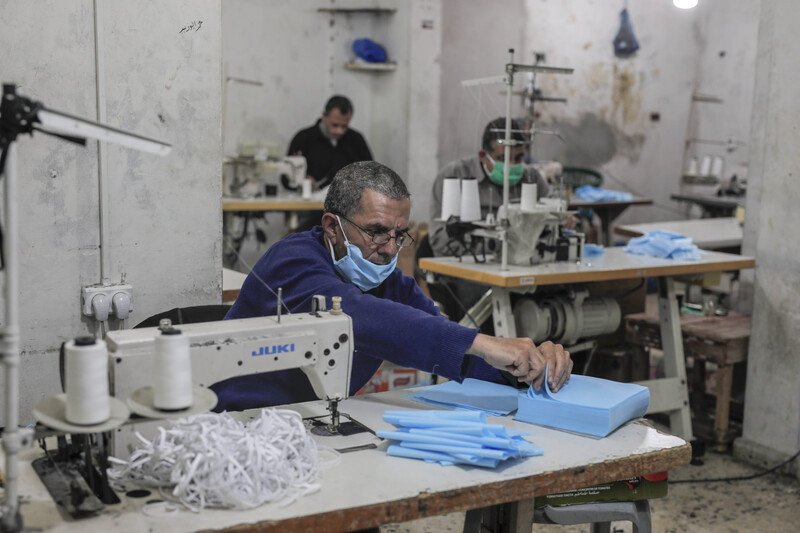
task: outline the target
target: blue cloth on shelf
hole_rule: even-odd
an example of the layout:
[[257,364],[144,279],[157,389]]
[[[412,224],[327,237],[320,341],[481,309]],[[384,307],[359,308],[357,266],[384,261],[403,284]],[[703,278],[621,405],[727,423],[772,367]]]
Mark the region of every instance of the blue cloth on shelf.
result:
[[631,193],[621,191],[609,190],[588,185],[584,185],[574,190],[573,199],[593,202],[608,201],[630,201],[634,198]]
[[486,423],[484,412],[430,410],[432,411],[386,411],[383,416],[384,420],[396,426],[397,430],[378,430],[375,435],[395,442],[387,448],[387,455],[421,459],[446,465],[463,464],[494,468],[503,460],[542,455],[544,450],[523,439],[529,434],[515,430],[508,430],[503,426]]
[[484,411],[489,415],[500,416],[509,414],[517,409],[519,390],[509,386],[466,377],[462,383],[450,381],[410,393],[404,397],[420,402],[439,407],[469,409]]
[[387,56],[385,49],[378,43],[367,38],[361,38],[354,40],[352,48],[357,57],[367,62],[374,63],[379,63],[386,62]]
[[692,239],[676,233],[659,230],[655,230],[646,233],[642,236],[631,239],[624,249],[628,253],[662,258],[692,261],[699,261],[702,257],[703,251],[693,244]]

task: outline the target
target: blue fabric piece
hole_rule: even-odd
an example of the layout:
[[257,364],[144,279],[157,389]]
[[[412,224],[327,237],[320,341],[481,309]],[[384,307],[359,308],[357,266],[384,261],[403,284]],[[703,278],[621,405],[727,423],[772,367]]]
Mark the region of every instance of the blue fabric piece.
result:
[[444,466],[451,466],[457,464],[464,464],[483,467],[496,468],[500,461],[495,459],[482,458],[470,460],[468,457],[460,454],[456,455],[449,454],[427,450],[415,449],[394,444],[387,447],[387,454],[393,456],[419,459],[423,459],[427,462],[438,462]]
[[[277,296],[265,287],[265,283],[274,290],[282,286],[284,304],[293,313],[309,313],[314,294],[324,295],[330,308],[332,296],[342,296],[342,310],[352,318],[354,350],[352,366],[350,396],[354,394],[368,382],[385,359],[401,367],[414,368],[460,381],[466,376],[490,381],[503,382],[501,374],[480,358],[465,354],[479,330],[461,326],[440,315],[438,310],[419,288],[412,277],[404,276],[398,268],[377,288],[365,293],[353,284],[343,281],[336,273],[330,252],[322,242],[322,228],[317,226],[310,231],[293,234],[273,244],[261,258],[246,279],[238,298],[225,319],[275,315]],[[216,411],[233,411],[314,400],[316,395],[302,369],[293,369],[231,378],[211,386],[219,398]],[[401,323],[404,330],[413,334],[387,334],[387,326]]]
[[385,49],[379,44],[367,38],[361,38],[354,40],[352,48],[357,57],[367,62],[374,63],[381,63],[387,61],[387,55]]
[[449,408],[475,409],[483,411],[490,415],[500,416],[509,414],[517,409],[519,390],[510,386],[468,378],[461,383],[451,381],[412,392],[404,397],[423,403]]
[[602,245],[592,244],[584,244],[583,257],[596,257],[604,255],[604,248]]
[[522,421],[604,438],[615,429],[629,420],[643,416],[649,407],[650,394],[648,388],[632,383],[622,383],[588,376],[572,375],[569,380],[557,393],[553,393],[548,383],[538,391],[530,387],[526,395],[520,396],[520,406],[515,419]]
[[633,199],[633,197],[631,193],[621,191],[609,190],[588,185],[584,185],[574,190],[573,199],[592,202],[611,201],[629,201]]
[[691,239],[676,233],[659,230],[655,230],[630,240],[624,249],[628,253],[663,258],[690,261],[699,261],[702,257],[703,251],[693,244]]
[[390,417],[397,417],[419,419],[434,419],[438,421],[449,420],[456,420],[461,421],[474,422],[482,424],[486,424],[486,417],[484,413],[478,412],[454,411],[429,410],[425,411],[412,411],[388,410],[384,412],[383,419],[388,422]]
[[[398,442],[389,446],[387,454],[420,459],[437,462],[444,465],[465,464],[488,467],[496,467],[502,460],[543,455],[543,450],[522,438],[526,433],[515,430],[508,431],[504,426],[488,424],[477,420],[486,418],[483,412],[450,411],[386,411],[383,418],[397,427],[397,430],[378,430],[375,435]],[[437,427],[437,422],[443,425]]]
[[627,57],[634,54],[639,48],[639,44],[634,34],[629,14],[627,9],[623,9],[620,14],[620,27],[616,36],[613,42],[615,55],[619,57]]

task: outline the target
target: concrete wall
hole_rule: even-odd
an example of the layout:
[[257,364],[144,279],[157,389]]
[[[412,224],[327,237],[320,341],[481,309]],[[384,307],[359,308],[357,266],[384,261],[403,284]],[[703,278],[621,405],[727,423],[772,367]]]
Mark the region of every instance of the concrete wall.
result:
[[[694,10],[680,11],[667,2],[639,2],[629,4],[633,28],[641,48],[634,57],[615,58],[611,44],[618,30],[621,4],[583,0],[532,0],[503,2],[503,10],[494,2],[445,0],[439,165],[475,152],[486,115],[502,114],[502,85],[476,95],[474,90],[459,90],[459,80],[498,74],[507,60],[506,48],[516,47],[518,61],[532,64],[535,52],[544,52],[547,66],[575,68],[574,75],[538,75],[536,85],[548,96],[568,98],[568,103],[536,102],[535,109],[538,128],[558,131],[566,140],[565,144],[553,136],[537,135],[533,152],[537,159],[554,159],[568,165],[589,166],[603,171],[606,188],[630,191],[656,200],[653,208],[641,207],[628,209],[616,222],[625,223],[683,218],[684,208],[668,197],[679,190],[687,137],[735,138],[746,142],[749,130],[758,3],[744,0],[725,1],[707,0]],[[715,108],[691,110],[692,92],[717,93],[726,103]],[[725,152],[722,147],[690,145],[689,154],[699,154]],[[731,158],[731,163],[746,163],[746,150],[740,148]],[[516,89],[523,89],[528,75],[517,75]],[[515,99],[515,114],[523,115],[521,101]]]
[[[798,174],[800,137],[797,118],[800,114],[799,84],[797,68],[796,34],[800,16],[800,5],[790,0],[764,0],[762,4],[757,51],[757,64],[750,155],[751,169],[748,187],[743,253],[756,256],[756,272],[743,272],[743,286],[753,297],[752,331],[750,339],[743,437],[735,442],[735,455],[771,465],[800,449],[800,353],[796,335],[800,327],[800,277],[797,266],[800,262],[800,251],[790,237],[792,230],[800,225]],[[795,460],[789,468],[800,477],[800,468]]]
[[[439,65],[439,51],[441,35],[441,0],[381,1],[352,0],[345,5],[326,0],[278,1],[235,0],[223,3],[223,59],[229,76],[260,82],[262,86],[230,81],[226,84],[224,146],[226,155],[235,155],[241,142],[266,141],[279,143],[284,153],[295,132],[312,124],[321,114],[325,103],[332,94],[344,94],[354,102],[354,114],[350,125],[364,134],[376,160],[389,166],[406,179],[414,199],[412,219],[427,218],[427,168],[436,166],[434,158],[437,148]],[[353,39],[367,36],[384,45],[391,61],[397,62],[397,70],[389,72],[365,72],[345,69],[344,64],[354,58],[351,48]],[[242,260],[236,267],[245,270],[257,260],[266,248],[250,238],[243,246]],[[333,14],[319,12],[320,8],[377,7],[396,9],[394,13],[379,14],[369,13]],[[283,235],[282,215],[268,215],[261,228],[267,232],[269,245]]]
[[[526,20],[525,4],[524,0],[504,0],[500,10],[498,2],[488,0],[473,0],[466,2],[455,0],[443,0],[442,68],[440,96],[439,145],[438,163],[435,169],[431,169],[428,194],[439,168],[455,159],[475,155],[481,146],[481,138],[485,125],[494,118],[505,115],[505,85],[499,84],[462,88],[461,81],[502,75],[509,58],[508,50],[514,48],[516,62],[532,63],[532,54],[523,46]],[[522,109],[519,99],[514,98],[514,114],[518,116]]]
[[[99,79],[106,92],[100,103],[110,125],[173,144],[172,155],[162,158],[113,146],[105,147],[107,187],[106,276],[113,282],[125,281],[134,287],[134,311],[128,321],[130,326],[157,312],[179,306],[219,303],[221,295],[221,144],[220,140],[221,68],[220,2],[214,0],[100,2],[99,36],[103,44]],[[98,323],[81,315],[81,287],[101,282],[98,183],[98,150],[95,141],[82,148],[38,133],[19,138],[20,308],[22,424],[32,423],[31,409],[40,398],[60,391],[57,354],[61,342],[80,335],[101,333]],[[93,120],[98,116],[96,90],[94,6],[91,0],[50,1],[40,0],[26,2],[0,1],[0,37],[2,82],[16,82],[19,94],[38,100],[48,107]],[[110,320],[108,328],[120,327],[119,321]]]

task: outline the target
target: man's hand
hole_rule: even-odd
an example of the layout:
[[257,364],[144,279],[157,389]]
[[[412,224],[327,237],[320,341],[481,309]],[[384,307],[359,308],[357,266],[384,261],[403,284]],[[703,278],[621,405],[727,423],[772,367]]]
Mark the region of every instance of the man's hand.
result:
[[533,385],[535,390],[539,390],[544,382],[545,376],[545,370],[549,364],[548,382],[552,391],[557,391],[568,381],[573,365],[568,353],[561,345],[557,345],[549,341],[543,343],[537,348],[530,338],[501,338],[478,334],[468,352],[482,358],[493,367],[510,372],[520,381]]

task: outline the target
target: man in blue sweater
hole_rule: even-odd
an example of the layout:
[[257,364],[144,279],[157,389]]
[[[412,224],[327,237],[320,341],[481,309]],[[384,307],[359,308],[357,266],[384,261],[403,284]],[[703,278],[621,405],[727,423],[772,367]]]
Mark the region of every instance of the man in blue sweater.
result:
[[[274,244],[258,262],[243,284],[240,295],[225,318],[243,318],[273,314],[277,304],[275,293],[282,287],[284,303],[291,312],[310,312],[312,296],[325,295],[329,307],[333,296],[342,296],[342,308],[353,320],[354,349],[350,395],[354,394],[366,384],[384,360],[406,367],[415,368],[458,381],[468,377],[504,383],[500,370],[508,371],[521,382],[530,383],[538,390],[546,377],[552,389],[557,390],[568,380],[573,362],[562,346],[548,342],[536,347],[529,338],[496,338],[459,325],[445,318],[419,288],[414,279],[395,268],[399,249],[414,243],[407,231],[410,213],[410,194],[400,177],[390,169],[376,162],[366,161],[350,164],[339,171],[330,185],[321,224],[306,232],[293,234]],[[306,401],[317,399],[310,383],[300,369],[231,378],[211,386],[220,398],[216,410],[238,410]],[[545,377],[545,368],[549,363],[549,374]]]

